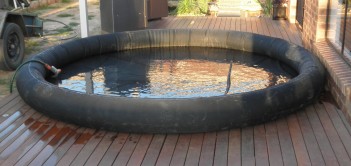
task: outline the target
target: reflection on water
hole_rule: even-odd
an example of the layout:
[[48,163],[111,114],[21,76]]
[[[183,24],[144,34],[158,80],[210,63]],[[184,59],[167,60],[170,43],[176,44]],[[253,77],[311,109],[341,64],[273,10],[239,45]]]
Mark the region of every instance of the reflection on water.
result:
[[244,52],[233,50],[213,48],[185,47],[170,47],[168,48],[152,48],[131,50],[99,56],[83,60],[70,65],[63,68],[63,72],[56,81],[50,81],[61,87],[84,93],[89,93],[130,97],[153,98],[187,98],[198,97],[219,96],[224,94],[227,86],[228,73],[230,68],[230,63],[233,63],[230,79],[231,85],[228,94],[246,92],[265,88],[286,82],[295,75],[294,71],[279,62],[260,55],[254,55]]

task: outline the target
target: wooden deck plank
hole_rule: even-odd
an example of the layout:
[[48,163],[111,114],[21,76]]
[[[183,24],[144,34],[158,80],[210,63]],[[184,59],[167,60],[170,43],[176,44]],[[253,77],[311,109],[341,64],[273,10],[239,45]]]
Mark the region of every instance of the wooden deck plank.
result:
[[226,21],[226,25],[224,29],[226,30],[230,30],[231,26],[232,23],[231,23],[233,19],[230,17],[228,17]]
[[197,21],[198,22],[196,27],[194,28],[197,29],[202,29],[207,19],[207,17],[199,17]]
[[256,23],[257,33],[262,35],[264,31],[261,25],[260,20],[261,19],[254,19],[254,21],[255,25]]
[[[36,121],[40,119],[40,118],[44,119],[44,118],[48,119],[46,117],[42,117],[42,115],[38,113],[36,113],[30,118],[24,119],[24,122],[17,128],[14,127],[14,130],[10,131],[9,132],[5,134],[5,133],[0,142],[0,151],[2,155],[0,155],[0,161],[2,158],[3,157],[8,155],[3,155],[3,152],[7,147],[10,152],[8,153],[12,153],[14,150],[15,149],[9,148],[8,147],[15,141],[17,141],[22,138],[23,141],[31,136],[31,134],[35,134],[30,130],[34,130],[38,128],[38,127],[41,123]],[[22,142],[20,141],[14,146],[19,146]]]
[[227,19],[226,17],[220,17],[221,21],[220,19],[220,24],[218,28],[218,29],[225,30],[226,23]]
[[222,20],[224,18],[220,17],[216,19],[215,22],[213,29],[220,29],[220,24],[221,26]]
[[234,18],[231,18],[231,22],[229,30],[235,31],[236,29],[236,20],[238,19]]
[[173,17],[173,18],[169,24],[167,24],[159,28],[161,29],[165,28],[170,29],[177,29],[175,28],[177,24],[177,23],[181,21],[181,18],[177,17]]
[[335,107],[334,107],[329,103],[324,102],[323,104],[325,108],[327,113],[328,113],[329,117],[333,123],[337,132],[340,137],[345,148],[349,155],[350,156],[351,149],[351,145],[349,141],[351,138],[349,131],[348,131],[346,126],[348,125],[349,127],[349,124],[345,124],[339,116],[340,115],[336,112]]
[[297,165],[296,156],[294,150],[293,145],[290,134],[287,122],[285,118],[281,118],[276,121],[276,122],[278,133],[279,140],[281,148],[283,160],[284,165],[288,166],[289,165],[294,166],[292,165]]
[[228,156],[228,165],[241,165],[241,130],[239,129],[233,129],[229,131],[229,139]]
[[196,18],[191,18],[189,23],[187,29],[197,29],[198,23],[199,25],[198,19],[199,21],[199,17],[194,17]]
[[12,110],[10,109],[14,107],[18,107],[17,104],[19,104],[19,103],[23,105],[24,103],[18,95],[17,97],[12,100],[4,105],[1,109],[0,107],[0,114],[3,116],[0,116],[0,121],[3,121],[5,119],[10,115],[12,114],[8,113],[9,110]]
[[270,165],[275,166],[283,165],[281,149],[280,151],[280,145],[276,123],[277,122],[273,121],[265,124],[266,132],[266,136],[268,151],[269,161]]
[[294,35],[291,34],[293,33],[291,33],[289,28],[287,28],[287,25],[284,20],[279,20],[279,22],[277,22],[277,25],[281,32],[284,33],[289,40],[290,41],[293,43],[296,43],[296,40]]
[[297,28],[296,24],[292,24],[287,22],[284,23],[284,22],[280,25],[283,25],[286,31],[287,29],[288,33],[289,34],[295,39],[293,40],[295,44],[302,46],[301,32],[300,32],[299,28]]
[[89,140],[86,144],[82,149],[80,152],[72,162],[71,165],[84,165],[97,146],[101,141],[104,136],[105,136],[106,132],[107,131],[100,131],[96,133],[95,133],[91,139],[89,139]]
[[221,132],[217,132],[216,146],[215,148],[214,165],[227,165],[228,159],[228,148],[229,136],[229,132],[227,131],[219,131]]
[[122,166],[127,165],[128,162],[135,149],[135,148],[139,141],[141,137],[141,134],[131,134],[118,155],[114,163],[112,164],[115,166]]
[[240,31],[244,32],[248,32],[247,23],[245,19],[246,18],[241,18],[240,16],[239,20],[240,18]]
[[[77,126],[66,125],[68,126],[64,126],[55,136],[54,134],[54,138],[40,151],[30,163],[29,165],[34,166],[43,165],[46,161],[56,149],[65,139],[70,133],[77,129]],[[28,153],[30,153],[29,151]]]
[[154,135],[151,144],[150,143],[149,147],[143,160],[141,165],[144,166],[155,165],[157,160],[166,137],[166,135],[160,134],[156,134],[158,135]]
[[247,127],[242,129],[241,138],[241,151],[242,157],[241,155],[242,165],[245,166],[251,166],[255,165],[254,142],[253,127]]
[[270,22],[270,20],[264,19],[262,19],[263,25],[265,27],[267,27],[267,29],[268,34],[266,35],[273,37],[279,38],[279,37],[275,32],[273,28],[275,27],[271,26],[268,28],[269,25],[272,25],[268,22]]
[[115,160],[117,156],[120,152],[127,140],[129,136],[129,134],[127,133],[119,133],[117,137],[113,140],[113,143],[112,143],[102,159],[99,164],[99,165],[103,166],[108,165],[112,165]]
[[45,162],[45,163],[42,164],[45,166],[49,166],[56,165],[61,159],[68,150],[75,142],[81,135],[84,131],[84,130],[88,130],[84,128],[79,128],[76,130],[72,130],[67,136],[60,144]]
[[15,92],[11,93],[11,94],[7,96],[2,99],[0,99],[0,109],[16,98],[19,97],[19,96],[17,92]]
[[62,130],[66,124],[62,123],[63,122],[59,122],[52,126],[50,130],[49,130],[36,142],[34,146],[33,145],[27,153],[22,157],[21,157],[19,161],[17,161],[16,165],[20,166],[24,165],[28,165],[46,146],[49,142],[50,142],[55,138],[56,134],[62,134]]
[[310,165],[311,162],[310,161],[308,153],[301,131],[297,118],[295,114],[292,114],[287,118],[288,124],[289,129],[295,152],[296,157],[298,165]]
[[244,20],[247,24],[246,28],[248,29],[245,31],[252,33],[253,33],[252,23],[250,18],[245,18],[245,20]]
[[140,139],[129,161],[127,165],[132,166],[141,165],[142,162],[150,144],[152,140],[153,136],[154,135],[148,134],[143,134]]
[[269,159],[267,149],[267,147],[266,132],[264,124],[260,124],[262,125],[258,125],[254,126],[254,138],[255,156],[255,161],[256,165],[263,166],[269,166]]
[[199,163],[199,165],[205,166],[208,165],[213,165],[213,162],[214,158],[213,158],[215,151],[216,138],[216,134],[215,132],[211,132],[209,133],[205,133],[202,148]]
[[79,137],[64,155],[61,159],[57,164],[57,166],[61,166],[70,165],[72,162],[76,157],[84,146],[93,136],[95,132],[95,130],[93,129],[86,129]]
[[15,121],[19,118],[23,116],[29,111],[30,107],[27,105],[23,104],[19,104],[11,108],[11,113],[9,113],[9,116],[5,118],[0,120],[0,132],[5,129]]
[[207,18],[205,23],[203,27],[201,28],[204,29],[209,29],[210,26],[212,21],[214,20],[210,17],[211,18]]
[[185,16],[182,20],[181,18],[177,24],[177,26],[175,26],[175,29],[185,29],[186,25],[187,27],[186,23],[188,22],[188,18],[186,17]]
[[311,106],[307,108],[307,109],[305,112],[308,118],[310,123],[313,130],[313,132],[317,141],[322,154],[326,165],[339,165],[338,161],[333,150],[325,132],[318,117],[314,111],[314,108]]
[[319,118],[321,120],[322,124],[323,127],[326,132],[328,138],[331,144],[335,154],[338,160],[340,165],[351,165],[351,161],[349,156],[344,146],[341,141],[340,137],[338,135],[334,126],[325,110],[324,106],[320,104],[317,103],[314,105]]
[[305,113],[306,112],[299,112],[298,111],[297,116],[304,139],[309,155],[311,162],[312,165],[325,165],[322,155],[320,151],[318,143],[313,132],[313,130],[311,126]]
[[[6,165],[13,165],[25,155],[42,137],[45,133],[51,129],[56,123],[56,121],[51,119],[45,119],[43,124],[40,122],[33,125],[29,128],[29,131],[24,133],[19,137],[10,145],[0,154],[0,158],[5,158],[2,156],[6,156],[8,158],[1,164]],[[30,130],[34,130],[35,131],[30,131]]]
[[187,154],[189,148],[189,144],[191,139],[191,135],[189,134],[183,134],[179,136],[178,141],[175,148],[171,161],[170,165],[173,166],[181,166],[185,164],[185,162]]
[[235,26],[235,30],[238,31],[242,30],[241,29],[241,20],[240,19],[242,18],[236,18]]
[[252,32],[258,34],[259,34],[259,28],[257,27],[256,20],[258,19],[254,18],[249,18],[250,20],[251,25],[252,29]]
[[98,165],[106,152],[112,143],[113,141],[117,136],[118,135],[114,132],[109,132],[105,134],[105,135],[102,139],[100,143],[98,144],[96,148],[93,152],[89,157],[84,165],[89,166],[94,166]]
[[272,21],[272,24],[275,30],[279,35],[279,38],[289,41],[291,41],[287,35],[286,34],[284,29],[282,29],[282,27],[278,25],[280,24],[279,20],[277,21]]
[[192,133],[191,138],[188,151],[187,153],[186,160],[184,165],[189,166],[195,165],[199,165],[200,156],[202,148],[203,138],[204,140],[204,134],[202,133],[196,133],[198,134],[193,134]]
[[22,102],[20,102],[15,105],[15,106],[12,107],[1,116],[0,117],[1,128],[5,128],[14,121],[18,118],[23,114],[29,110],[29,106],[25,105],[26,104]]
[[344,115],[342,111],[335,107],[335,105],[332,105],[334,104],[327,102],[322,103],[325,104],[330,105],[325,107],[328,109],[331,109],[327,107],[329,107],[329,106],[336,111],[339,116],[339,117],[343,123],[349,134],[351,135],[351,124],[349,124],[349,123]]
[[161,166],[165,165],[169,165],[174,152],[175,147],[178,140],[179,135],[177,134],[169,134],[171,135],[167,135],[166,139],[163,146],[160,154],[156,163],[156,165]]
[[[23,123],[27,121],[29,123],[28,119],[37,112],[33,110],[32,110],[28,107],[27,111],[19,115],[18,117],[11,119],[10,118],[8,119],[4,122],[0,124],[0,126],[2,126],[0,130],[0,142],[1,142],[5,139],[15,130],[19,127],[23,125]],[[1,144],[0,146],[1,148]],[[7,124],[4,124],[5,123]]]
[[260,26],[263,31],[263,35],[270,36],[270,33],[267,26],[265,21],[263,20],[265,19],[259,19],[259,21],[258,21],[260,24]]

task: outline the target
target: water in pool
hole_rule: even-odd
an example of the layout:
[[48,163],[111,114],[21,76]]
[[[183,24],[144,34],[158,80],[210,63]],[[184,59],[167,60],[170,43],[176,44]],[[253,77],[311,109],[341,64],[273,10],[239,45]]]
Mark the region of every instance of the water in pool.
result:
[[164,48],[152,48],[131,50],[97,56],[83,60],[77,62],[64,67],[63,71],[57,79],[49,81],[61,87],[84,93],[92,94],[111,95],[125,97],[154,98],[188,98],[199,97],[220,96],[225,94],[228,88],[227,94],[239,93],[257,90],[284,83],[289,80],[297,74],[289,67],[276,60],[262,56],[240,51],[226,49],[193,47],[168,47]]

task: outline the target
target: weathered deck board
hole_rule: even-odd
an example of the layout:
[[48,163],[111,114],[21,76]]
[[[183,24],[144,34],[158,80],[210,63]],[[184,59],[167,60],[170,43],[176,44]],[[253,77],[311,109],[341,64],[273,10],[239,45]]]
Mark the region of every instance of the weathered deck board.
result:
[[[189,165],[297,165],[351,165],[351,128],[339,109],[330,101],[324,101],[318,102],[304,109],[285,118],[251,127],[216,132],[187,134],[142,134],[107,132],[84,128],[51,119],[37,112],[24,103],[16,92],[0,101],[0,165],[7,165],[132,165]],[[284,21],[273,21],[267,18],[242,18],[184,17],[171,17],[149,23],[150,28],[191,29],[215,29],[244,31],[277,37],[301,45],[300,33],[295,26]]]

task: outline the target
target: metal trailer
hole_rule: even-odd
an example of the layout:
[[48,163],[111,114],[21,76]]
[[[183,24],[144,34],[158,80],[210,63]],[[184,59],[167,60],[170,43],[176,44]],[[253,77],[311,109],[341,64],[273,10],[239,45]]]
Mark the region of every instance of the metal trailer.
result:
[[17,10],[21,8],[30,6],[27,0],[1,0],[0,3],[0,70],[15,70],[22,62],[24,58],[24,51],[25,47],[24,40],[24,36],[29,37],[42,35],[43,31],[43,21],[38,18],[37,15],[21,12],[24,10]]

